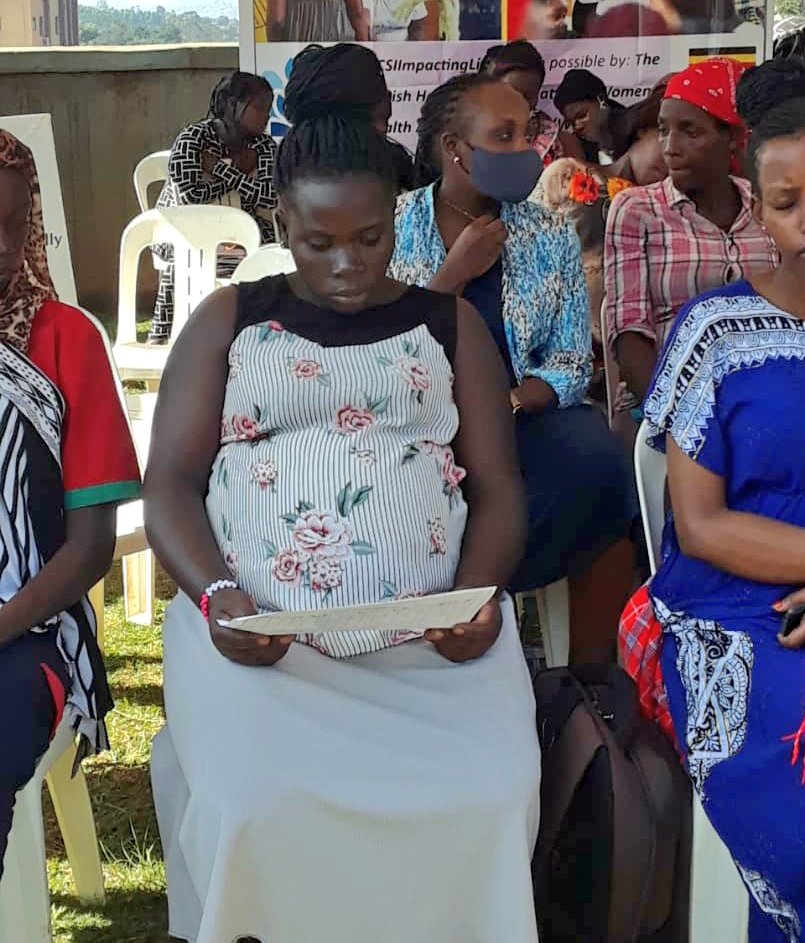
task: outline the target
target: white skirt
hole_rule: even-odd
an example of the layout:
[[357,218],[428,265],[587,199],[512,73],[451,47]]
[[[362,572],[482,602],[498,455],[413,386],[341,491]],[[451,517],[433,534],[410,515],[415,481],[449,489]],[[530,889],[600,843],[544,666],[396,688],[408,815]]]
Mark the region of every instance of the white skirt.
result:
[[168,726],[154,740],[152,778],[167,868],[171,935],[199,943],[229,943],[244,935],[269,943],[536,943],[537,935],[530,876],[530,861],[538,827],[540,761],[531,684],[519,642],[511,600],[504,603],[504,628],[497,643],[482,659],[460,665],[447,662],[424,640],[340,661],[297,643],[275,668],[247,668],[224,659],[213,646],[203,617],[182,594],[170,605],[165,624],[165,692]]

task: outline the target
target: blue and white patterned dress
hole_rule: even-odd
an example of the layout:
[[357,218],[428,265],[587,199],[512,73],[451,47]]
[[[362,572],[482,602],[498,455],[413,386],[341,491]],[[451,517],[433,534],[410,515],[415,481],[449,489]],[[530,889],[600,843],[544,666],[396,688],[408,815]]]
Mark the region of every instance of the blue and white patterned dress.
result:
[[[768,585],[736,576],[682,554],[672,519],[665,532],[662,564],[650,587],[654,609],[663,629],[662,665],[674,727],[690,774],[706,813],[731,851],[751,895],[750,936],[752,943],[800,942],[805,911],[805,795],[801,750],[796,765],[791,748],[805,737],[805,652],[785,650],[777,641],[781,617],[771,606],[797,587]],[[774,307],[743,281],[698,297],[682,312],[663,353],[645,404],[645,416],[655,429],[654,447],[663,448],[666,434],[694,461],[725,480],[728,507],[805,528],[805,323]]]

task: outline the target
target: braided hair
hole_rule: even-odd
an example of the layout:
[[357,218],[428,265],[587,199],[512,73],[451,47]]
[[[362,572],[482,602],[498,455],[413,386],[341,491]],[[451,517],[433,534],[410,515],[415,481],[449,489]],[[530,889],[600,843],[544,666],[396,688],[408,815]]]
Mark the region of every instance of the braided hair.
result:
[[759,166],[763,149],[770,141],[783,138],[796,139],[805,135],[805,96],[785,100],[766,114],[753,129],[748,145],[746,162],[750,181],[756,194],[760,193],[759,180]]
[[282,141],[274,171],[274,185],[280,195],[289,193],[295,184],[304,179],[341,178],[347,175],[368,175],[379,180],[393,203],[399,188],[398,170],[391,144],[367,122],[355,120],[336,114],[303,119],[293,126]]
[[265,77],[236,70],[221,79],[212,90],[210,98],[207,117],[217,119],[227,124],[237,120],[238,106],[244,106],[253,98],[261,94],[268,93],[273,100],[273,90]]
[[490,47],[480,63],[479,73],[501,78],[508,73],[517,71],[530,72],[536,72],[540,77],[540,83],[544,82],[546,75],[546,69],[543,57],[533,44],[523,38],[509,43],[497,45]]
[[741,77],[737,86],[736,97],[737,110],[740,116],[750,129],[754,129],[773,108],[790,99],[805,96],[805,59],[801,56],[792,56],[788,58],[775,58],[745,72]]
[[427,186],[441,176],[441,161],[438,152],[439,136],[448,131],[455,131],[461,124],[463,118],[462,105],[466,96],[477,89],[496,83],[497,79],[487,74],[475,74],[467,73],[452,78],[432,91],[423,104],[417,126],[418,140],[414,158],[414,181],[417,187]]
[[374,109],[389,101],[389,93],[381,65],[376,55],[367,47],[351,43],[341,43],[329,48],[314,44],[308,46],[295,57],[285,91],[285,115],[292,124],[308,119],[333,114],[372,121]]

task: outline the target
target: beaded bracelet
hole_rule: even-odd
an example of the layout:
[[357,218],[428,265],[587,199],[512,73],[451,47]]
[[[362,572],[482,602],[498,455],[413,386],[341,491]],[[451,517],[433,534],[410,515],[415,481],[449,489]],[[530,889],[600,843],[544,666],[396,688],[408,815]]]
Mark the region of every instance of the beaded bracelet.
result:
[[234,581],[227,579],[219,579],[208,586],[202,595],[199,605],[200,610],[204,618],[208,620],[209,616],[210,601],[215,594],[221,590],[226,589],[239,589],[238,585]]

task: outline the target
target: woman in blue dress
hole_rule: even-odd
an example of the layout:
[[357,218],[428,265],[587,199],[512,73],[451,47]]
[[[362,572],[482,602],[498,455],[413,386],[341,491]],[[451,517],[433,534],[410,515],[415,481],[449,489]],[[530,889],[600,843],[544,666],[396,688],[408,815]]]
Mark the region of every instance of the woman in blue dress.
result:
[[[750,943],[800,942],[805,918],[805,783],[802,748],[805,744],[805,622],[797,618],[789,635],[781,634],[782,615],[805,602],[805,364],[805,98],[779,104],[753,131],[748,158],[756,196],[755,212],[780,249],[781,265],[770,273],[699,296],[681,313],[658,366],[644,407],[655,447],[666,449],[673,515],[666,530],[662,565],[642,598],[649,612],[637,613],[641,597],[636,597],[623,625],[635,636],[653,624],[662,633],[660,663],[665,688],[658,700],[669,709],[675,735],[706,813],[729,848],[750,894]],[[628,632],[622,630],[626,663],[633,654]]]

